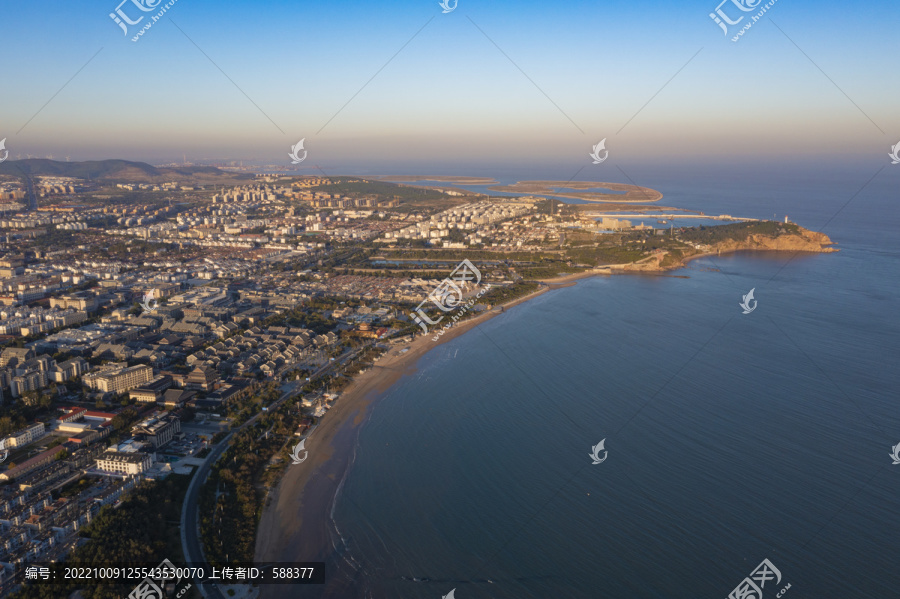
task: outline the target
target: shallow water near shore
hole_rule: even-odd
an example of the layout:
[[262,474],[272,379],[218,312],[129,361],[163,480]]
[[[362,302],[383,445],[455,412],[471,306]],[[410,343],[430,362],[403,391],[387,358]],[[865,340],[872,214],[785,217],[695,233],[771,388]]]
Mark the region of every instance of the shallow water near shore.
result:
[[[839,254],[744,254],[698,259],[677,274],[691,277],[620,276],[585,279],[573,287],[550,291],[435,349],[420,360],[416,374],[401,381],[373,406],[332,512],[336,531],[328,587],[296,589],[301,597],[442,597],[455,588],[457,598],[725,597],[765,558],[783,575],[778,587],[765,586],[765,598],[791,584],[784,597],[889,597],[900,584],[900,470],[887,455],[900,440],[899,384],[900,326],[896,317],[896,282],[900,269],[896,217],[873,223],[868,215],[893,203],[889,177],[852,204],[825,230],[843,249]],[[815,197],[829,201],[784,201],[798,223],[816,230],[847,200],[842,191],[824,187]],[[753,287],[758,309],[744,316],[737,303]],[[608,459],[594,466],[588,453],[603,438]],[[732,197],[719,210],[743,216]],[[714,200],[688,207],[714,212]]]

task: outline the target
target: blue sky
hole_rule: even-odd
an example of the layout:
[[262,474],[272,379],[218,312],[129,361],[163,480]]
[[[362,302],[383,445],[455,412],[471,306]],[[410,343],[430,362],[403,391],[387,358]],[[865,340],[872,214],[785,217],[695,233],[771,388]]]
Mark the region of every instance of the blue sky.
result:
[[[515,165],[579,163],[593,144],[605,137],[611,153],[633,162],[816,160],[832,156],[875,161],[900,140],[900,79],[895,62],[900,5],[885,1],[867,2],[862,10],[847,3],[780,0],[735,44],[708,17],[719,2],[480,2],[460,0],[455,11],[443,15],[436,0],[357,3],[348,2],[179,0],[136,44],[130,38],[157,11],[142,13],[128,0],[121,9],[131,16],[149,15],[126,36],[109,17],[119,0],[92,0],[75,3],[3,3],[0,33],[6,54],[0,70],[5,89],[0,106],[0,134],[11,153],[78,159],[122,158],[160,162],[187,155],[189,160],[229,159],[283,162],[291,145],[304,138],[312,159],[333,168],[382,167],[397,172],[407,163],[458,166],[481,164]],[[728,3],[722,9],[736,16],[742,13]]]

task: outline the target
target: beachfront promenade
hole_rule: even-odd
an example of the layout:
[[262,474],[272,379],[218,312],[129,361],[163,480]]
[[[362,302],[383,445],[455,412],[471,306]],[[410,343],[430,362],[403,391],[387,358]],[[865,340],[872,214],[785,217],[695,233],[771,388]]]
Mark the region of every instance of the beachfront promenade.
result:
[[[207,564],[201,541],[199,507],[199,490],[207,478],[213,466],[228,448],[231,439],[235,433],[254,425],[260,417],[278,408],[287,400],[297,395],[302,387],[300,380],[290,383],[291,388],[269,406],[267,412],[261,412],[248,419],[245,423],[234,429],[212,449],[204,461],[195,471],[184,498],[181,514],[181,535],[182,547],[186,563],[194,565]],[[372,344],[366,344],[361,348],[343,355],[325,364],[308,377],[313,381],[339,366],[354,358]],[[226,599],[215,583],[195,581],[196,586],[204,599]]]

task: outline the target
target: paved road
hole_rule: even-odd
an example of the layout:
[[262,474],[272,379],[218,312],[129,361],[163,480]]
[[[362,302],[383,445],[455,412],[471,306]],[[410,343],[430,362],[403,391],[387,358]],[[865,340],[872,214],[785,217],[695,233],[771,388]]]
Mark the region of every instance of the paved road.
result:
[[[191,481],[183,504],[181,516],[181,532],[182,544],[186,562],[193,565],[206,564],[199,535],[200,522],[199,515],[198,492],[214,464],[228,447],[228,443],[233,433],[231,433],[214,447],[203,463],[196,471]],[[204,598],[211,599],[225,599],[214,583],[197,583],[197,587]],[[189,514],[191,523],[187,524]]]
[[26,183],[28,200],[28,209],[31,211],[37,211],[38,207],[37,200],[37,195],[35,189],[34,181],[32,177],[28,176],[26,179]]
[[[277,409],[282,403],[297,393],[301,386],[295,382],[290,389],[268,407],[268,412],[260,412],[231,432],[212,449],[201,466],[195,472],[186,493],[181,512],[181,537],[183,550],[186,562],[194,566],[202,564],[209,569],[200,538],[199,491],[213,466],[226,450],[234,433],[252,425],[262,416]],[[309,377],[313,380],[323,375],[335,366],[342,364],[356,356],[369,345],[352,352],[346,353],[333,361],[329,361]],[[227,599],[213,582],[203,583],[195,583],[202,596],[208,599]]]
[[[204,462],[196,471],[191,481],[183,503],[181,518],[181,529],[182,545],[186,561],[193,566],[202,564],[206,567],[207,563],[200,538],[199,496],[199,491],[208,476],[211,469],[216,462],[227,449],[234,433],[252,425],[266,412],[260,412],[242,425],[232,431],[214,447]],[[198,584],[197,586],[202,596],[208,599],[226,599],[215,583]],[[283,395],[269,406],[270,411],[276,409],[296,391],[296,387]]]

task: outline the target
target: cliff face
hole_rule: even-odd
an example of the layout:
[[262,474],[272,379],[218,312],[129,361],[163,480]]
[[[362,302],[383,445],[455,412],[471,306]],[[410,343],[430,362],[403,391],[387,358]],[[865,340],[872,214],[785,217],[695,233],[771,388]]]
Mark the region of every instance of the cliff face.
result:
[[826,253],[840,251],[830,246],[834,244],[828,236],[822,233],[810,231],[799,227],[799,234],[786,234],[777,236],[751,235],[743,241],[731,241],[721,242],[713,246],[715,250],[722,253],[745,250],[762,250],[808,252]]
[[668,270],[672,268],[678,268],[681,266],[670,267],[666,268],[661,266],[661,259],[664,254],[655,255],[639,261],[621,266],[612,270],[620,270],[628,272],[658,272]]
[[[834,244],[827,235],[798,227],[798,233],[789,233],[773,236],[753,234],[741,241],[731,240],[715,243],[707,253],[727,253],[739,251],[777,251],[823,253],[838,252],[837,248],[829,247]],[[684,262],[672,264],[671,260],[664,267],[662,264],[666,256],[666,252],[662,252],[633,263],[621,266],[619,270],[629,272],[658,272],[675,269],[684,266]],[[693,254],[685,256],[686,259],[700,255],[700,250]]]

